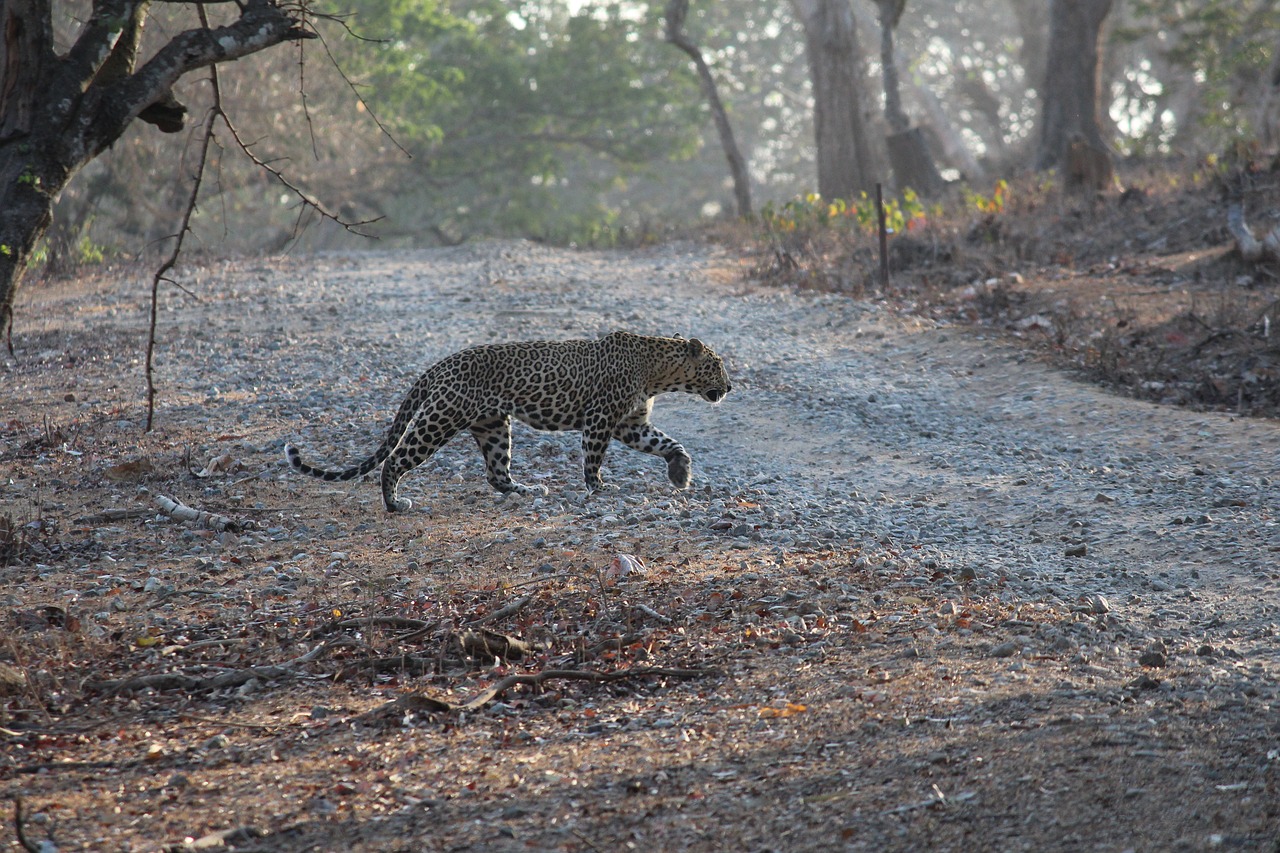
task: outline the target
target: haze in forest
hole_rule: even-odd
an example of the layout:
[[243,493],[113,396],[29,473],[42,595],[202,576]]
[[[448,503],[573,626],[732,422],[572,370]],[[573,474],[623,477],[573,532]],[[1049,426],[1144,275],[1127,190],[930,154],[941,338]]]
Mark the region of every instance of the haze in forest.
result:
[[[487,236],[513,236],[588,246],[643,239],[735,213],[734,190],[724,151],[691,59],[664,38],[665,3],[499,2],[472,0],[396,4],[351,0],[326,11],[349,16],[315,23],[321,38],[272,49],[220,67],[224,106],[251,149],[308,194],[351,220],[375,219],[375,245],[319,218],[273,177],[250,162],[222,132],[214,148],[193,232],[205,248],[236,251],[428,245]],[[1268,0],[1132,0],[1109,3],[1099,62],[1100,120],[1105,143],[1118,163],[1202,160],[1242,140],[1275,143],[1280,14]],[[1040,126],[1050,23],[1048,2],[908,0],[892,33],[902,111],[945,182],[965,182],[981,191],[1033,167]],[[705,58],[746,166],[754,207],[816,191],[812,75],[798,0],[691,0],[682,31]],[[175,92],[192,117],[181,134],[163,134],[140,121],[71,183],[58,202],[47,244],[64,255],[136,254],[173,231],[190,189],[195,143],[211,88],[200,72],[185,76]],[[861,75],[856,81],[867,136],[864,173],[896,188],[885,140],[896,132],[886,118],[881,34],[882,2],[852,0]],[[157,4],[145,36],[158,44],[189,25],[182,7]],[[64,48],[79,30],[88,4],[58,4],[55,25]]]

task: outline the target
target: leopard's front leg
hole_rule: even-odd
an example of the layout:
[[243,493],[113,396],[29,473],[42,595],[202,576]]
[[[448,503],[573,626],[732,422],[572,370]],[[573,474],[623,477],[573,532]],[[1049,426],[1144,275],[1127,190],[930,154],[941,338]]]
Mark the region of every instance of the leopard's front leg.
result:
[[629,447],[641,452],[661,457],[666,460],[668,467],[668,476],[673,485],[682,489],[689,487],[691,479],[691,457],[681,444],[648,422],[648,411],[645,410],[632,415],[614,428],[613,437]]

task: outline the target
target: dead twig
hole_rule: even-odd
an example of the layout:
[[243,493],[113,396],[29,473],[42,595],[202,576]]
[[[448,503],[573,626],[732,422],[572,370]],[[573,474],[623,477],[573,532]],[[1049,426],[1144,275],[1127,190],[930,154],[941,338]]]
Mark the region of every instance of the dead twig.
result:
[[472,619],[465,623],[466,626],[476,626],[508,617],[518,612],[530,603],[534,597],[532,593],[521,597],[486,615]]
[[154,504],[167,515],[179,521],[195,523],[202,527],[219,532],[239,533],[245,529],[245,525],[226,516],[201,510],[197,510],[171,498],[163,495],[157,495],[153,500]]
[[40,846],[32,842],[26,837],[25,830],[23,808],[22,800],[20,796],[14,796],[14,814],[13,821],[17,839],[22,848],[30,853],[40,853]]
[[719,673],[717,669],[693,669],[654,667],[637,667],[632,669],[607,672],[588,670],[545,670],[536,673],[516,674],[508,675],[463,703],[452,703],[440,699],[414,694],[429,702],[432,708],[450,712],[463,712],[475,710],[502,696],[511,689],[521,685],[539,687],[553,680],[584,681],[596,683],[607,683],[649,677],[660,677],[686,679],[698,678]]

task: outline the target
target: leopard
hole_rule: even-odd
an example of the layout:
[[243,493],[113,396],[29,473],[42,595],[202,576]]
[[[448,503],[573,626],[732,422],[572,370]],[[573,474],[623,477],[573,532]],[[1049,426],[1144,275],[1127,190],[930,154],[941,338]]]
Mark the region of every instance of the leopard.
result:
[[424,371],[405,396],[380,446],[363,461],[339,471],[306,464],[294,444],[285,444],[286,463],[296,471],[328,481],[350,481],[381,467],[381,492],[387,512],[411,510],[413,501],[398,495],[400,480],[462,431],[468,430],[483,455],[488,485],[501,494],[547,495],[547,488],[517,483],[510,474],[513,417],[540,431],[580,431],[584,480],[589,494],[606,486],[601,471],[609,444],[615,439],[628,448],[666,460],[668,480],[679,489],[690,488],[692,460],[685,447],[649,422],[657,394],[685,391],[718,405],[732,389],[722,358],[697,338],[647,336],[619,330],[596,339],[540,340],[478,345],[450,354]]

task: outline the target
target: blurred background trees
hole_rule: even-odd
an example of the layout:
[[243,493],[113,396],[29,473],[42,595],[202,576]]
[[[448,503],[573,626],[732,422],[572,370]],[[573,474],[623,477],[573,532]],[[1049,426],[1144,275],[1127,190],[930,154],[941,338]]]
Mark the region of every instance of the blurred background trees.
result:
[[[664,2],[587,3],[564,0],[327,0],[326,12],[350,15],[319,30],[321,38],[277,49],[223,70],[224,105],[254,149],[312,195],[355,220],[379,216],[380,247],[429,244],[497,235],[586,244],[643,241],[669,229],[735,213],[739,206],[717,128],[690,58],[665,42]],[[1046,94],[1053,92],[1051,1],[1011,0],[689,0],[681,31],[700,50],[716,82],[758,205],[821,189],[826,196],[853,194],[880,180],[893,188],[881,56],[893,56],[901,105],[892,115],[920,132],[944,179],[988,182],[1034,167],[1061,167],[1061,156],[1045,156]],[[1092,0],[1110,8],[1097,33],[1097,145],[1115,158],[1199,158],[1243,139],[1276,146],[1280,103],[1280,4],[1265,0]],[[193,131],[169,136],[137,123],[62,194],[42,256],[48,263],[109,253],[136,255],[172,231],[190,183]],[[196,237],[215,250],[299,250],[367,245],[309,210],[222,139],[202,192]],[[146,38],[160,41],[181,28],[181,9],[154,3]],[[197,125],[210,95],[197,79],[176,90]],[[66,3],[56,23],[66,44],[87,4]],[[897,6],[891,53],[881,51],[883,9]],[[828,70],[846,90],[839,104],[825,100]]]

